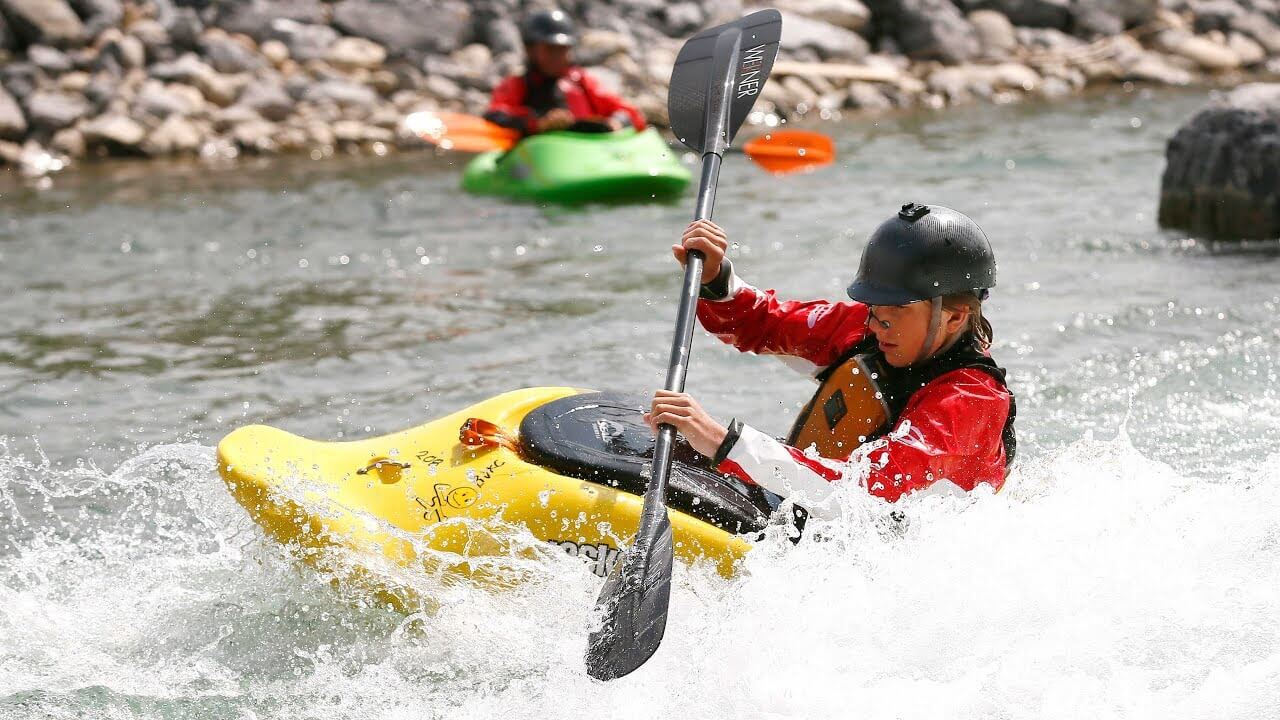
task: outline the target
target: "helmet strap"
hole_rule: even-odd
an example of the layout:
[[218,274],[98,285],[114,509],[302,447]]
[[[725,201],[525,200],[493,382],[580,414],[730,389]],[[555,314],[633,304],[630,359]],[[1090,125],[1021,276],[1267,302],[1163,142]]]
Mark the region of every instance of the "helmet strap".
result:
[[913,364],[921,363],[931,355],[931,349],[936,339],[941,326],[941,314],[943,305],[941,296],[936,296],[931,299],[931,309],[929,326],[924,343],[921,348],[919,355]]

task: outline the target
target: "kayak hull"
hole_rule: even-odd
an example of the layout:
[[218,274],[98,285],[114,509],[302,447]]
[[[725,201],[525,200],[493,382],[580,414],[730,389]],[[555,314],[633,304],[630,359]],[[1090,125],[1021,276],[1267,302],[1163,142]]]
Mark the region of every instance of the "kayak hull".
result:
[[463,189],[473,193],[560,204],[579,204],[588,202],[665,200],[679,196],[691,182],[691,175],[655,129],[639,132],[627,130],[610,133],[551,132],[525,138],[510,151],[484,153],[473,159],[466,167],[463,178]]
[[[620,540],[628,543],[637,530],[643,498],[607,484],[564,476],[523,459],[517,449],[505,446],[471,448],[459,442],[459,428],[471,416],[486,419],[514,435],[523,418],[536,408],[585,391],[569,388],[534,388],[507,393],[412,429],[376,438],[347,442],[317,442],[266,426],[248,426],[231,432],[218,444],[218,468],[230,492],[268,536],[299,551],[304,560],[325,571],[341,571],[345,579],[368,584],[394,599],[404,591],[386,580],[398,568],[418,568],[446,583],[462,581],[501,586],[520,581],[504,561],[536,557],[527,535],[589,560],[594,573],[603,577],[619,555]],[[727,577],[750,547],[741,536],[674,509],[670,512],[676,556],[686,561],[708,560]],[[372,567],[390,568],[390,572],[369,572]]]

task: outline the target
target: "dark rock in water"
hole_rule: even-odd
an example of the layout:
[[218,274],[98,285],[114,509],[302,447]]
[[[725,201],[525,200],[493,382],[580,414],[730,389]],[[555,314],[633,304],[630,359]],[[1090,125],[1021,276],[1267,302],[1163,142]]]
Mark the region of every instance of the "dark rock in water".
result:
[[326,7],[320,0],[237,0],[223,4],[219,8],[216,25],[228,31],[245,34],[260,42],[271,39],[270,31],[272,22],[278,19],[286,19],[301,23],[317,25],[327,23]]
[[27,58],[44,72],[55,75],[67,72],[73,69],[72,59],[66,54],[49,46],[36,44],[29,47],[27,51]]
[[1242,86],[1212,103],[1183,125],[1169,142],[1166,151],[1167,165],[1162,178],[1159,221],[1162,226],[1187,230],[1194,234],[1217,239],[1249,239],[1280,238],[1280,84],[1256,83]]
[[0,137],[13,140],[20,139],[25,135],[28,126],[24,115],[18,104],[12,96],[2,88],[0,88]]
[[387,49],[389,55],[393,57],[420,55],[424,53],[449,53],[471,42],[473,33],[472,13],[468,4],[454,0],[434,0],[428,3],[415,0],[342,0],[333,6],[333,25],[344,33],[373,40]]
[[1007,17],[1013,25],[1021,27],[1051,28],[1059,30],[1067,30],[1071,21],[1070,0],[980,0],[969,5],[970,9],[976,10],[981,9],[996,11]]
[[119,26],[124,16],[123,6],[119,0],[70,0],[71,6],[84,21],[86,37],[94,37],[107,28]]
[[71,125],[89,113],[90,109],[89,103],[80,95],[53,91],[37,90],[25,99],[26,116],[33,129],[51,132]]
[[937,60],[947,63],[962,63],[977,57],[982,52],[977,32],[963,16],[958,8],[947,0],[873,0],[867,3],[872,12],[872,20],[882,33],[891,37],[906,55],[919,60]]
[[783,12],[782,37],[782,45],[793,55],[807,49],[814,51],[823,60],[855,61],[863,59],[869,53],[869,45],[861,36],[853,32],[819,20],[815,20],[788,12]]
[[0,11],[5,15],[17,37],[26,43],[42,43],[61,47],[79,44],[85,40],[85,29],[79,18],[64,0],[0,0]]

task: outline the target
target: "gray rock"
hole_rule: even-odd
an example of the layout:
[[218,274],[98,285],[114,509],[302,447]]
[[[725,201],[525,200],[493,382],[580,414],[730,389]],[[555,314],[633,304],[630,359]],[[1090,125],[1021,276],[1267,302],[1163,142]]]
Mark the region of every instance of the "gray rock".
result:
[[146,46],[142,40],[132,35],[119,35],[118,31],[112,29],[104,32],[104,36],[114,33],[116,35],[103,45],[100,54],[100,58],[110,58],[124,70],[145,67],[147,54]]
[[989,10],[977,10],[968,14],[967,19],[974,28],[979,38],[983,56],[990,59],[998,59],[1008,57],[1016,51],[1018,44],[1013,25],[1005,16],[997,12]]
[[1037,52],[1043,52],[1064,55],[1080,52],[1087,47],[1087,43],[1061,31],[1050,28],[1029,28],[1017,27],[1015,31],[1015,35],[1020,45]]
[[782,45],[792,52],[809,48],[824,60],[858,61],[869,53],[869,45],[862,37],[850,31],[819,20],[815,20],[783,11],[783,26]]
[[574,49],[574,58],[581,65],[589,67],[602,64],[611,57],[620,53],[635,54],[635,42],[628,34],[605,30],[590,29],[582,33],[578,46]]
[[378,96],[373,90],[363,85],[341,80],[328,80],[308,86],[303,95],[303,99],[309,102],[316,103],[328,102],[341,106],[363,108],[372,108],[377,104]]
[[1065,31],[1070,25],[1072,17],[1070,7],[1070,0],[980,0],[969,5],[973,10],[990,10],[1002,14],[1014,25],[1024,27],[1051,28]]
[[333,26],[350,35],[371,39],[385,47],[391,56],[418,56],[424,53],[449,53],[472,41],[472,14],[468,4],[455,0],[435,0],[425,4],[417,0],[342,0],[333,6]]
[[248,84],[240,94],[237,105],[247,107],[266,119],[278,122],[284,120],[292,114],[296,103],[294,99],[280,82],[268,80],[260,80]]
[[[497,55],[522,52],[523,44],[517,23],[511,18],[507,16],[497,16],[487,20],[483,27],[480,39]],[[593,28],[602,28],[603,24],[592,23],[587,26]],[[593,4],[593,7],[609,7],[603,4],[598,5]]]
[[96,118],[81,125],[80,129],[89,148],[102,148],[112,154],[132,154],[140,152],[140,145],[145,138],[146,132],[142,125],[130,118],[121,114],[107,114]]
[[154,62],[172,59],[176,55],[175,44],[165,26],[157,21],[149,19],[142,19],[133,23],[126,38],[133,38],[139,42],[145,51],[145,57]]
[[51,132],[73,124],[88,114],[90,110],[89,103],[80,95],[51,91],[37,90],[25,99],[26,116],[33,130]]
[[285,19],[305,24],[324,25],[327,21],[327,14],[325,6],[320,0],[240,0],[223,4],[218,10],[216,25],[230,32],[242,33],[253,38],[260,43],[271,38],[271,24],[278,19]]
[[81,94],[94,106],[96,112],[104,109],[117,94],[120,82],[117,77],[107,72],[100,72],[93,75]]
[[691,2],[680,2],[666,5],[658,15],[660,22],[660,29],[667,35],[671,37],[682,37],[699,28],[705,20],[705,14],[698,4]]
[[1231,32],[1227,37],[1227,45],[1241,60],[1242,65],[1250,67],[1262,64],[1267,60],[1267,51],[1258,43],[1249,37],[1237,32]]
[[846,100],[847,107],[869,111],[884,111],[892,108],[893,104],[877,86],[871,83],[856,81],[851,83],[848,88],[848,96]]
[[32,93],[46,81],[46,75],[32,62],[10,62],[0,64],[0,84],[17,99],[22,100]]
[[874,0],[869,6],[886,34],[890,35],[905,54],[914,59],[923,60],[937,60],[951,64],[963,62],[977,57],[982,50],[975,30],[948,0]]
[[338,32],[326,25],[306,24],[287,19],[277,19],[270,24],[270,37],[283,43],[288,49],[290,57],[299,62],[304,62],[316,59],[323,59],[327,54],[329,48],[340,36]]
[[375,42],[364,38],[350,37],[337,39],[329,48],[325,58],[330,64],[336,67],[349,70],[361,69],[372,70],[380,68],[386,59],[386,50]]
[[39,43],[62,47],[80,44],[86,39],[85,29],[79,18],[65,0],[0,0],[0,11],[6,16],[15,35],[27,44]]
[[1211,103],[1178,130],[1166,147],[1166,167],[1162,179],[1159,221],[1162,226],[1183,229],[1195,234],[1218,239],[1280,238],[1280,84],[1255,83],[1243,86]]
[[123,20],[124,12],[120,0],[70,0],[71,6],[84,21],[85,33],[87,37],[95,37],[104,30],[111,27],[118,27]]
[[0,138],[19,139],[25,135],[28,127],[25,117],[16,100],[2,88],[0,88]]
[[9,26],[7,21],[2,13],[0,13],[0,51],[9,51],[14,50],[17,46],[16,38]]
[[186,53],[174,61],[155,64],[148,68],[148,74],[152,77],[168,82],[179,82],[187,84],[196,84],[200,79],[213,74],[214,70],[197,56],[191,53]]
[[1246,10],[1233,0],[1190,0],[1189,7],[1194,19],[1194,28],[1197,33],[1206,33],[1212,31],[1228,32],[1231,28],[1231,24],[1233,19],[1245,14]]
[[196,50],[205,26],[198,14],[193,8],[183,7],[176,9],[160,22],[169,35],[174,45],[180,50]]
[[860,32],[866,27],[871,16],[870,10],[859,0],[777,0],[768,4],[778,9],[828,23],[855,32]]
[[202,143],[204,137],[196,124],[180,116],[174,115],[169,117],[147,136],[141,144],[142,151],[152,156],[193,153],[197,151]]
[[77,128],[65,128],[54,133],[49,145],[54,151],[72,158],[80,158],[86,154],[87,145],[83,135]]
[[1280,28],[1263,14],[1254,12],[1248,12],[1231,19],[1231,28],[1251,38],[1260,44],[1272,55],[1280,54]]
[[201,53],[213,68],[219,72],[232,74],[255,71],[265,66],[265,60],[259,55],[236,39],[223,35],[207,33],[199,42]]
[[45,72],[55,76],[73,70],[73,64],[70,57],[65,53],[46,45],[34,44],[27,48],[27,59]]
[[162,83],[153,80],[144,84],[133,101],[134,116],[150,117],[160,121],[172,115],[187,116],[197,109],[192,103],[189,97],[165,87]]
[[1102,4],[1088,0],[1076,0],[1071,6],[1071,32],[1079,37],[1088,38],[1106,37],[1120,34],[1125,29],[1125,24],[1121,18],[1107,11]]

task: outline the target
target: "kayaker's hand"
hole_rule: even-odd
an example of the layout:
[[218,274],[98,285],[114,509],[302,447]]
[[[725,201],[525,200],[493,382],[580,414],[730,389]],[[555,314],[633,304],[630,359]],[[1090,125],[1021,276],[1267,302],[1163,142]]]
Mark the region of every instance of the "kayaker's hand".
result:
[[672,246],[673,254],[683,267],[686,263],[688,250],[699,250],[705,255],[701,282],[705,284],[712,281],[718,276],[729,242],[723,229],[709,220],[695,220],[685,230],[681,244]]
[[727,428],[711,418],[689,394],[658,390],[654,396],[650,412],[644,414],[643,419],[656,434],[659,424],[671,424],[687,440],[694,450],[708,457],[713,457],[728,433]]
[[537,132],[546,132],[566,129],[575,123],[575,118],[569,110],[561,108],[557,108],[550,111],[539,118],[536,124]]

